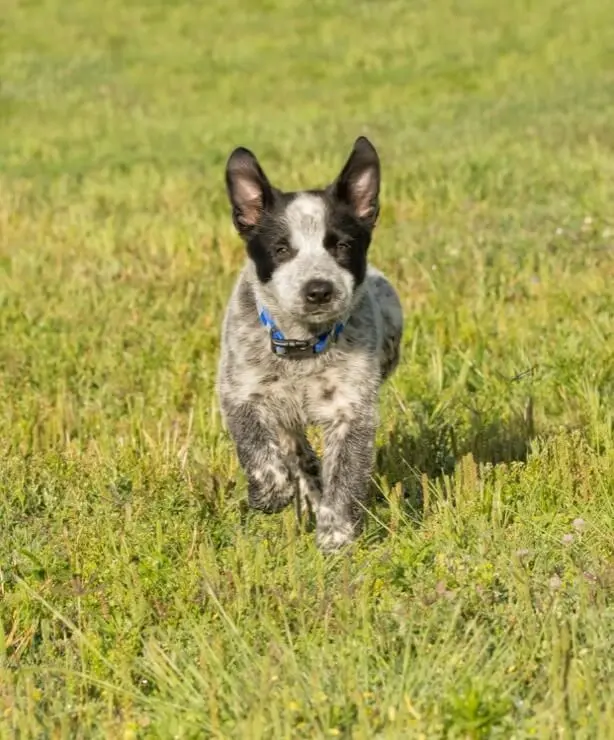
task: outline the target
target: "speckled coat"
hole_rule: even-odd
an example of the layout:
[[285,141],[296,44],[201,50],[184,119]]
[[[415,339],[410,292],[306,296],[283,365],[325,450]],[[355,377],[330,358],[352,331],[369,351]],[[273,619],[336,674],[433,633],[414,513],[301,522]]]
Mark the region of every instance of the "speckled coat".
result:
[[[369,142],[360,138],[340,177],[326,190],[286,194],[274,190],[249,150],[235,150],[227,167],[227,182],[235,223],[247,244],[249,258],[236,283],[224,319],[218,381],[218,390],[224,421],[236,445],[238,457],[248,479],[248,502],[253,507],[269,513],[281,510],[297,496],[315,515],[317,544],[323,551],[334,551],[353,540],[361,528],[368,483],[373,464],[379,388],[398,363],[403,320],[399,299],[386,277],[365,262],[375,220],[379,187],[379,161]],[[300,358],[278,356],[272,351],[269,332],[258,316],[265,305],[286,337],[304,339],[331,326],[333,320],[344,320],[343,332],[320,354],[309,354]],[[323,307],[305,302],[303,285],[314,278],[331,285],[331,296]],[[321,464],[306,438],[305,429],[311,424],[323,427],[325,450]],[[365,258],[350,253],[358,249]]]

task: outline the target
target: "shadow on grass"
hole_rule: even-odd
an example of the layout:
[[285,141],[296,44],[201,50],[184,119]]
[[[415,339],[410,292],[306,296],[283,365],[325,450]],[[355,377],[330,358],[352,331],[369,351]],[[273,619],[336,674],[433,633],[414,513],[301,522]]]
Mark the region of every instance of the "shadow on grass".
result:
[[[403,426],[402,422],[397,423],[389,433],[385,443],[377,450],[376,475],[390,486],[401,484],[404,507],[416,521],[421,521],[423,514],[423,493],[425,485],[454,473],[458,463],[469,453],[477,464],[500,464],[526,460],[535,434],[532,407],[530,402],[523,413],[512,417],[507,421],[484,421],[479,414],[475,414],[469,429],[464,429],[461,440],[453,425],[444,423],[422,423],[416,434]],[[376,501],[383,498],[381,489],[374,485],[372,493]]]

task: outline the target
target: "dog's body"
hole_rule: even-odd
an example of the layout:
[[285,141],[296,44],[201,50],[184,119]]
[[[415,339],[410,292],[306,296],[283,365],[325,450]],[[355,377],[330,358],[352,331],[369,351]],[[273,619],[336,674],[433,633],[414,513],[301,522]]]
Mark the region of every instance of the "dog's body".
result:
[[[227,183],[236,226],[245,240],[250,257],[235,286],[224,320],[218,388],[224,419],[237,448],[239,460],[248,478],[249,505],[266,512],[276,512],[291,502],[297,493],[316,515],[318,547],[332,551],[351,541],[359,530],[373,459],[379,386],[397,366],[403,321],[400,303],[394,289],[382,274],[367,265],[366,255],[378,210],[379,160],[370,143],[360,138],[340,177],[326,190],[284,194],[272,188],[251,152],[236,149],[228,162]],[[325,451],[322,467],[306,438],[305,429],[310,423],[324,427]]]

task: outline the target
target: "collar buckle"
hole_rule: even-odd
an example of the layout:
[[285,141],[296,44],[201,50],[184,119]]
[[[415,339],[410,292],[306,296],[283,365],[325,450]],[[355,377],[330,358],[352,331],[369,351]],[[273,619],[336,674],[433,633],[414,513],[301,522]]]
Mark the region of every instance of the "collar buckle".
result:
[[271,348],[274,354],[287,357],[303,357],[314,354],[314,343],[310,340],[289,340],[276,338],[270,335]]

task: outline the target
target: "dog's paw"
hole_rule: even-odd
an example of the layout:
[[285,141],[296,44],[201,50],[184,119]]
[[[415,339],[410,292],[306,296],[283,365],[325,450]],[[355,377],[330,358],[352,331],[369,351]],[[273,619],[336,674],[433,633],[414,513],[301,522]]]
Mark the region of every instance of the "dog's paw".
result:
[[321,505],[317,512],[316,543],[319,549],[325,553],[335,553],[351,543],[355,540],[357,533],[357,525],[348,519],[344,518],[337,512],[327,506]]
[[248,502],[250,507],[265,513],[277,513],[286,507],[293,501],[295,490],[295,481],[289,470],[281,465],[270,465],[263,469],[250,472],[248,484]]

